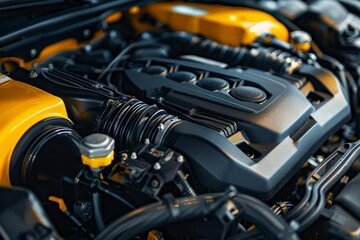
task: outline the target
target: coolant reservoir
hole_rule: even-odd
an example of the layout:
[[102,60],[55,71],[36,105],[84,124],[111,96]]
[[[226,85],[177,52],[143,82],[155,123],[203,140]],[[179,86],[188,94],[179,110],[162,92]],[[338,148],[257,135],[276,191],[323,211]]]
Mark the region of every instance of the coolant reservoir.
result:
[[152,29],[153,31],[158,26],[164,25],[175,31],[184,31],[205,36],[221,43],[236,46],[243,44],[249,44],[255,41],[261,34],[268,33],[272,34],[278,39],[287,42],[289,37],[288,29],[273,17],[267,13],[257,10],[248,8],[217,5],[198,4],[181,2],[168,2],[166,3],[156,3],[148,5],[140,11],[130,11],[130,14],[133,14],[134,26],[140,31]]
[[0,78],[0,185],[10,185],[9,173],[10,163],[15,147],[25,133],[34,126],[43,121],[60,119],[68,121],[66,110],[63,101],[59,98],[41,90],[21,82],[9,79],[7,76],[2,75]]

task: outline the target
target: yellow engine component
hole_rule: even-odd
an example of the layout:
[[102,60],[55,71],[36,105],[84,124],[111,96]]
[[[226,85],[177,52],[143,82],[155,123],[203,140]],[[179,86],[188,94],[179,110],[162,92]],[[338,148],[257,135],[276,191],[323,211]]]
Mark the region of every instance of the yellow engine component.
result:
[[[34,64],[44,61],[50,57],[65,51],[70,51],[78,49],[93,41],[94,41],[104,36],[104,30],[100,30],[95,32],[91,39],[83,42],[79,42],[74,38],[69,38],[50,44],[46,47],[40,51],[39,55],[35,58],[27,62],[22,59],[18,57],[8,57],[0,58],[0,64],[4,65],[8,62],[13,62],[24,68],[32,68]],[[122,12],[115,12],[107,16],[104,20],[108,24],[112,24],[120,21],[123,15]]]
[[50,201],[58,204],[59,209],[63,212],[66,212],[67,211],[67,207],[63,199],[53,196],[51,196],[47,199]]
[[289,35],[287,28],[270,15],[264,12],[258,10],[240,7],[233,7],[218,5],[213,5],[178,2],[170,2],[166,3],[157,3],[151,4],[138,11],[129,10],[129,12],[133,17],[134,26],[139,32],[148,29],[157,29],[143,21],[147,13],[157,21],[168,26],[175,31],[184,31],[205,36],[221,43],[236,46],[243,44],[249,44],[255,41],[257,37],[264,33],[270,33],[280,40],[284,41],[288,41]]
[[91,158],[83,154],[81,154],[82,163],[85,165],[89,166],[90,168],[95,169],[108,166],[111,164],[114,158],[114,151],[110,151],[112,152],[108,155],[103,157]]
[[61,118],[68,119],[65,107],[63,101],[59,98],[34,87],[18,81],[12,80],[5,76],[1,76],[0,79],[0,185],[10,185],[9,171],[12,154],[17,144],[23,135],[33,126],[37,123],[49,118]]
[[147,240],[164,240],[163,234],[160,232],[156,230],[152,230],[148,233]]

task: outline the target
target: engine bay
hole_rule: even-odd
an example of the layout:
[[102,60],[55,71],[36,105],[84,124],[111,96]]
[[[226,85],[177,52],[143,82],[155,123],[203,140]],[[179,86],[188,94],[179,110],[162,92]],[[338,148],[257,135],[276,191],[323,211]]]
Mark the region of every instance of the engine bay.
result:
[[[64,26],[64,31],[49,28],[47,38],[45,31],[20,38],[17,42],[6,44],[7,38],[0,38],[0,60],[2,72],[0,79],[0,180],[2,196],[8,196],[0,201],[0,236],[6,239],[336,239],[360,239],[360,163],[358,83],[360,79],[360,18],[355,14],[358,9],[336,1],[319,0],[312,4],[294,0],[293,6],[279,3],[271,16],[263,1],[258,1],[262,9],[252,5],[168,1],[153,3],[120,3],[116,11],[106,12],[96,21],[91,18],[81,20],[87,27]],[[347,40],[345,46],[338,43],[328,46],[339,34]],[[316,23],[329,34],[318,40]],[[324,10],[331,7],[340,13],[334,17]],[[291,30],[288,21],[298,25],[300,29]],[[333,19],[342,28],[330,26]],[[15,31],[8,39],[17,37]],[[313,16],[313,24],[307,16]]]

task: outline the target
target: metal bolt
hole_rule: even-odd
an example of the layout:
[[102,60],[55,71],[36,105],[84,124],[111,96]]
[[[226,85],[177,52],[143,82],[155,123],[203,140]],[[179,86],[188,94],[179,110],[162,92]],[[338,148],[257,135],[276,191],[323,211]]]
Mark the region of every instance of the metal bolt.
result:
[[162,132],[162,130],[163,132],[165,128],[164,124],[160,123],[160,125],[158,127],[158,131]]
[[300,226],[298,222],[294,220],[293,219],[290,223],[290,227],[296,231],[300,228]]
[[328,205],[332,205],[333,203],[334,198],[334,194],[331,192],[330,191],[327,195],[327,203]]
[[84,49],[86,52],[90,52],[92,50],[92,46],[88,44],[84,46]]
[[345,175],[345,176],[342,177],[340,181],[340,183],[345,185],[346,184],[348,183],[349,179],[349,177]]
[[317,59],[316,55],[312,53],[310,53],[309,56],[313,61],[316,61]]
[[318,155],[316,156],[316,160],[319,164],[320,163],[325,159],[324,156],[320,155]]
[[49,70],[50,69],[54,69],[54,64],[50,63],[48,65]]
[[110,36],[111,38],[115,38],[119,35],[118,34],[117,32],[113,30],[114,31],[110,31]]
[[155,170],[160,170],[161,168],[161,166],[159,162],[156,162],[153,167]]
[[163,103],[164,99],[163,97],[159,97],[158,100],[159,103]]
[[38,76],[38,75],[33,69],[31,72],[30,70],[29,77],[32,78],[37,78]]
[[160,183],[157,179],[153,179],[151,182],[151,186],[154,188],[158,188],[160,184]]
[[38,51],[36,49],[32,49],[31,48],[30,53],[31,58],[33,58],[37,56],[38,55]]
[[130,158],[134,160],[137,159],[137,155],[134,151],[133,153],[132,151],[131,156]]
[[150,143],[150,139],[148,138],[146,138],[144,143],[147,145],[151,144]]
[[122,153],[121,155],[121,159],[122,161],[126,161],[128,158],[128,154],[126,153]]
[[182,155],[180,155],[177,157],[177,161],[180,163],[183,163],[184,161],[184,159]]
[[253,49],[250,50],[250,52],[252,56],[256,56],[260,53],[259,50],[253,48]]
[[83,36],[87,38],[88,37],[90,37],[91,33],[92,32],[88,29],[85,29],[83,32]]

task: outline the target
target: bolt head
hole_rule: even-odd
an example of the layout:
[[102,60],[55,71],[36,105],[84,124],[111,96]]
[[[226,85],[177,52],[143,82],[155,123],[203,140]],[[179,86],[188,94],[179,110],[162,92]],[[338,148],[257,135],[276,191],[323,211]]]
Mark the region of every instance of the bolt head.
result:
[[130,158],[134,160],[137,159],[137,155],[136,152],[132,152]]
[[85,29],[83,32],[84,37],[87,37],[85,38],[90,37],[91,33],[92,32],[88,29]]
[[154,188],[158,188],[160,184],[160,183],[157,179],[153,179],[150,184],[151,184],[151,187]]
[[158,129],[160,132],[164,131],[165,127],[164,124],[161,123],[158,127]]
[[30,52],[30,56],[33,58],[37,56],[38,52],[36,49],[31,49]]
[[160,170],[161,168],[161,166],[159,162],[156,162],[153,167],[155,170]]
[[122,161],[126,161],[128,158],[128,154],[126,153],[122,153],[121,155],[121,159]]
[[38,77],[38,75],[35,71],[31,70],[33,71],[30,71],[29,76],[30,78],[34,78]]
[[177,161],[180,163],[183,163],[184,161],[184,159],[182,155],[180,155],[177,157]]

